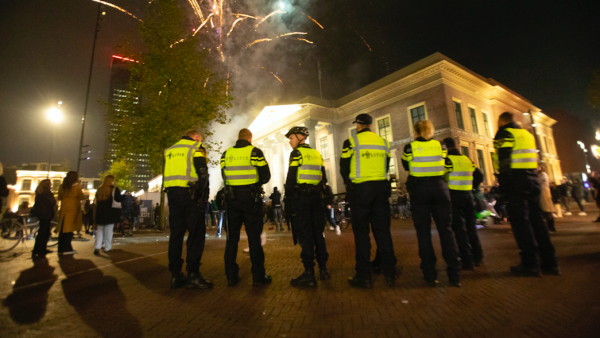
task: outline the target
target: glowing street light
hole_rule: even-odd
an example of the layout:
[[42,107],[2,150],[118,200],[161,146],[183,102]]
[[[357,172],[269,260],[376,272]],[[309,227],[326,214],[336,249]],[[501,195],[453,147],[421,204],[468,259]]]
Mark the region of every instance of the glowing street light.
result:
[[63,117],[62,111],[58,108],[54,107],[56,108],[50,108],[47,112],[47,118],[51,121],[55,123],[58,123],[62,121]]
[[51,168],[52,154],[54,142],[56,131],[56,125],[61,122],[63,118],[63,114],[60,108],[62,104],[62,101],[58,101],[57,107],[50,108],[47,112],[47,117],[53,124],[53,135],[52,140],[50,143],[50,147],[48,167],[48,172],[47,177],[48,179],[50,174]]

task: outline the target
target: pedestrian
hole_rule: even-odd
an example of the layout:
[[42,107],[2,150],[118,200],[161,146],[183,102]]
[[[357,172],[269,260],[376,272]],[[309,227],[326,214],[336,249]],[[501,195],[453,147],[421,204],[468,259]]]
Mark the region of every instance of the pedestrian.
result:
[[226,216],[228,221],[228,236],[225,249],[225,271],[229,287],[234,287],[239,281],[239,266],[236,261],[242,223],[244,225],[248,238],[250,259],[252,264],[251,272],[254,286],[260,286],[270,284],[272,280],[271,276],[267,275],[264,266],[265,257],[261,244],[261,235],[263,231],[262,186],[269,182],[271,176],[268,164],[265,159],[262,151],[252,145],[252,132],[245,128],[239,131],[238,139],[235,145],[227,149],[223,154],[220,161],[220,165],[225,185]]
[[43,258],[52,251],[47,250],[47,243],[51,234],[51,221],[54,217],[55,214],[56,200],[51,191],[51,183],[50,179],[43,179],[38,185],[35,191],[35,203],[33,207],[34,212],[39,221],[39,226],[37,235],[35,240],[35,244],[32,253],[32,259]]
[[125,237],[125,226],[128,225],[128,234],[131,238],[133,235],[132,231],[133,225],[133,198],[129,192],[126,192],[123,197],[121,212],[121,221],[120,223],[121,227],[122,237]]
[[124,197],[118,187],[115,186],[113,175],[107,175],[102,184],[97,190],[94,203],[95,207],[93,211],[93,227],[96,232],[94,251],[94,256],[99,254],[103,244],[105,252],[110,252],[112,248],[112,242],[114,226],[121,218],[121,209]]
[[[9,192],[8,186],[6,180],[3,175],[3,166],[1,161],[0,164],[0,210],[4,204],[4,200],[8,197],[10,190]],[[0,219],[2,219],[3,215],[3,213],[1,209],[0,211]]]
[[408,197],[408,196],[404,191],[403,189],[400,189],[398,197],[398,203],[399,207],[400,219],[409,219]]
[[472,192],[473,188],[478,189],[483,180],[483,174],[468,157],[460,153],[453,138],[447,138],[442,141],[447,149],[448,153],[445,164],[447,174],[446,178],[449,188],[452,206],[452,227],[460,253],[461,261],[463,270],[474,270],[474,267],[480,266],[483,260],[483,253],[481,243],[477,232],[473,193]]
[[566,212],[563,214],[566,216],[571,216],[572,214],[570,211],[570,202],[569,195],[570,197],[571,188],[568,183],[567,179],[563,178],[561,181],[561,185],[559,185],[559,187],[561,198],[561,203],[565,208]]
[[553,213],[555,212],[554,208],[554,204],[552,200],[552,195],[550,189],[549,178],[546,172],[545,164],[541,163],[538,163],[538,181],[541,190],[540,201],[542,211],[547,224],[548,230],[552,232],[556,232],[554,218]]
[[584,190],[583,184],[580,178],[576,178],[573,180],[572,187],[572,196],[575,202],[576,202],[580,209],[579,216],[586,216],[582,202],[583,196],[583,188]]
[[74,231],[80,231],[82,227],[82,217],[81,202],[84,198],[81,185],[78,183],[79,179],[78,173],[74,171],[69,171],[63,181],[58,192],[58,199],[61,203],[57,228],[59,234],[58,245],[58,255],[72,255],[77,253],[73,248],[71,243]]
[[291,280],[291,285],[297,287],[316,287],[316,280],[314,271],[315,257],[319,266],[321,280],[326,280],[331,278],[330,274],[327,269],[328,254],[324,234],[325,221],[323,207],[323,191],[327,181],[324,162],[320,153],[305,143],[309,135],[308,129],[304,127],[292,127],[286,135],[293,150],[290,155],[288,171],[285,184],[286,200],[291,208],[294,235],[301,247],[301,258],[305,271],[298,277]]
[[444,179],[444,169],[447,152],[446,147],[438,141],[433,139],[434,133],[434,125],[428,120],[420,120],[414,126],[414,134],[415,140],[405,146],[402,161],[404,169],[410,172],[406,185],[411,198],[412,215],[417,235],[421,267],[426,283],[433,288],[437,285],[436,258],[432,242],[431,231],[431,219],[433,218],[438,232],[442,249],[442,255],[447,265],[447,273],[450,285],[456,287],[461,287],[461,265],[459,253],[454,233],[452,229],[452,205],[448,186]]
[[138,231],[139,224],[141,213],[141,208],[140,206],[141,202],[138,198],[134,198],[133,200],[132,207],[133,227],[133,231]]
[[274,218],[275,230],[284,231],[283,227],[282,216],[282,204],[281,193],[279,192],[277,187],[274,187],[273,193],[271,194],[269,198],[271,199],[272,203]]
[[562,218],[562,212],[560,203],[561,197],[559,188],[554,181],[550,183],[550,188],[552,199],[552,201],[554,205],[554,209],[556,214],[555,218]]
[[[218,226],[220,223],[220,215],[218,207],[214,199],[210,201],[209,209],[211,213],[211,222],[214,226]],[[218,231],[218,235],[220,235],[220,228],[219,226],[217,233]]]
[[[218,192],[216,196],[215,203],[218,209],[218,231],[217,235],[220,237],[222,234],[223,229],[223,225],[225,221],[226,214],[225,197],[224,187],[218,191]],[[227,229],[224,230],[227,231]]]
[[496,150],[494,163],[500,188],[500,194],[506,196],[508,213],[513,234],[520,250],[521,263],[510,268],[511,273],[518,276],[541,276],[540,270],[545,274],[560,275],[555,253],[555,248],[551,242],[547,226],[540,205],[540,197],[541,191],[536,170],[538,166],[538,155],[534,136],[520,126],[515,120],[514,114],[506,112],[500,115],[498,122],[499,127],[494,140],[494,146]]
[[324,210],[325,218],[330,224],[329,230],[335,230],[337,235],[341,235],[341,230],[335,219],[335,211],[336,205],[334,199],[334,195],[331,186],[327,184],[325,187],[324,198],[324,203],[326,207]]
[[340,173],[345,183],[347,194],[347,211],[350,212],[349,204],[352,208],[351,212],[352,226],[355,242],[356,259],[355,276],[347,279],[352,287],[372,288],[371,268],[370,253],[371,255],[370,224],[377,247],[375,261],[381,261],[380,265],[387,286],[394,286],[397,275],[396,268],[397,260],[395,256],[391,234],[391,209],[389,199],[391,195],[391,186],[388,180],[389,166],[391,158],[389,142],[371,131],[373,119],[369,114],[359,114],[353,122],[356,126],[356,135],[344,141],[340,162]]
[[[600,174],[596,171],[592,171],[591,176],[588,181],[593,189],[594,198],[596,202],[597,207],[600,211]],[[600,216],[593,222],[598,223],[600,222]]]
[[154,215],[154,226],[159,226],[160,223],[161,211],[159,203],[156,203],[156,204],[153,211]]
[[86,235],[90,233],[89,229],[93,223],[93,210],[89,199],[87,199],[84,204],[83,211],[83,223]]
[[[206,228],[203,224],[202,218],[205,212],[209,191],[208,181],[209,177],[207,163],[206,152],[202,144],[202,137],[198,131],[191,129],[176,143],[165,151],[164,185],[166,189],[169,203],[169,223],[171,232],[169,240],[168,256],[169,260],[169,269],[172,275],[171,288],[178,288],[185,285],[189,289],[204,289],[213,287],[213,282],[204,279],[199,271],[201,258],[204,251]],[[187,230],[188,232],[186,261],[187,279],[181,271],[184,263],[182,257],[183,241]]]

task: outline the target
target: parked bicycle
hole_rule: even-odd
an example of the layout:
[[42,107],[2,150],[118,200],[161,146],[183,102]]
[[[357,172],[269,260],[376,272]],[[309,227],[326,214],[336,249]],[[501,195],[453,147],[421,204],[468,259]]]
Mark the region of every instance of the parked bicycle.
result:
[[[16,247],[20,243],[24,243],[29,240],[35,240],[39,227],[39,221],[35,218],[31,218],[27,215],[23,215],[16,218],[4,218],[0,223],[0,253],[9,251]],[[58,236],[51,236],[48,242],[47,246],[52,247],[58,244]],[[52,222],[52,227],[56,226],[57,222]]]

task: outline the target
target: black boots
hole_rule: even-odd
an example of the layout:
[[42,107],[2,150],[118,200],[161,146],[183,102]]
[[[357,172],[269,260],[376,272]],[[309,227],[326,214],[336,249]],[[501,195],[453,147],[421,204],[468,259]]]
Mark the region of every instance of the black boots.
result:
[[348,282],[352,287],[361,288],[365,288],[370,289],[373,287],[371,279],[362,279],[355,276],[356,277],[350,278],[348,278]]
[[194,273],[189,273],[188,276],[186,284],[186,288],[191,289],[205,289],[212,288],[214,284],[210,281],[204,279],[199,272],[192,272]]
[[306,270],[304,273],[297,278],[291,280],[291,285],[297,287],[316,287],[316,279],[313,271]]
[[520,264],[516,266],[511,266],[510,269],[511,274],[512,274],[516,276],[529,277],[541,277],[541,273],[539,269],[535,268],[529,268],[523,265],[524,264]]
[[331,277],[330,273],[328,272],[327,268],[323,268],[325,269],[320,269],[320,280],[329,280]]
[[171,289],[175,289],[185,285],[187,280],[184,274],[182,273],[178,274],[180,275],[174,276],[172,277],[171,282]]
[[272,277],[268,275],[264,275],[264,277],[258,279],[254,279],[253,284],[253,286],[257,287],[260,286],[271,284],[272,280]]

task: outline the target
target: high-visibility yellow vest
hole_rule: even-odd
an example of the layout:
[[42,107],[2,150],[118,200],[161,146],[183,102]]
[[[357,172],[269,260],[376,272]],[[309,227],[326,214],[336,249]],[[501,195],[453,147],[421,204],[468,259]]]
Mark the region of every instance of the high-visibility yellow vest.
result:
[[412,154],[413,158],[409,163],[409,171],[411,176],[418,177],[431,177],[444,175],[444,155],[441,143],[438,141],[433,139],[425,142],[419,141],[415,141],[411,142]]
[[511,169],[537,169],[538,163],[538,156],[534,136],[526,130],[521,129],[505,128],[514,136],[514,144],[511,155]]
[[353,183],[360,183],[370,181],[382,181],[387,179],[387,165],[390,154],[390,147],[388,141],[374,133],[370,131],[363,131],[352,137],[349,140],[354,152],[352,156],[350,171],[350,178]]
[[193,141],[193,140],[181,139],[176,144],[165,150],[165,160],[164,183],[165,188],[172,187],[187,187],[189,182],[193,182],[199,180],[193,163],[193,158],[196,157],[204,156],[199,150],[200,142]]
[[452,167],[453,171],[448,173],[448,186],[450,190],[471,191],[473,186],[473,174],[475,167],[473,163],[467,156],[461,155],[448,155],[448,157],[452,163]]
[[251,165],[251,156],[254,146],[250,145],[242,148],[236,148],[232,147],[228,148],[225,154],[225,159],[221,163],[221,167],[224,171],[226,184],[232,186],[241,186],[254,184],[259,181],[258,171],[256,167]]
[[305,147],[299,147],[295,149],[301,153],[302,157],[301,161],[302,161],[299,165],[297,173],[297,184],[306,184],[315,185],[319,184],[322,180],[322,167],[324,164],[321,154],[316,150],[311,148]]

